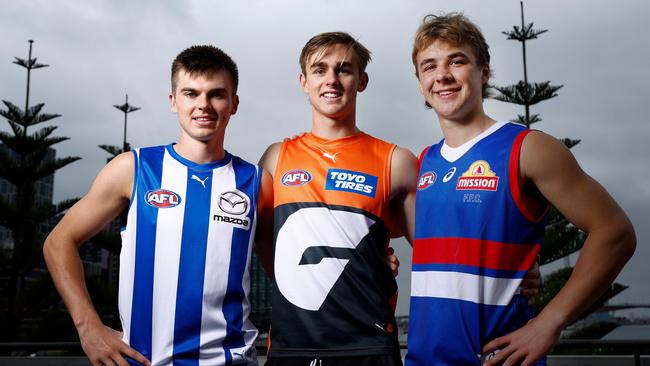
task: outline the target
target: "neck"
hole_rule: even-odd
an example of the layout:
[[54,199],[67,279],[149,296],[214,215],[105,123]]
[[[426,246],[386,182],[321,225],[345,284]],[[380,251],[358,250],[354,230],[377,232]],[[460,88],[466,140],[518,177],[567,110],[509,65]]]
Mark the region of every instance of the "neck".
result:
[[438,116],[443,134],[445,139],[445,143],[451,147],[457,147],[479,135],[497,122],[484,113],[483,110],[481,110],[469,117],[466,116],[462,119],[456,119],[442,118]]
[[198,164],[204,164],[220,160],[225,157],[225,152],[223,144],[224,136],[222,135],[218,138],[214,138],[208,141],[202,141],[188,138],[182,134],[178,142],[174,147],[174,150],[182,157]]
[[356,125],[355,114],[353,113],[345,117],[337,118],[336,117],[332,118],[316,114],[316,112],[313,112],[311,133],[316,136],[329,140],[339,139],[357,134],[359,130]]

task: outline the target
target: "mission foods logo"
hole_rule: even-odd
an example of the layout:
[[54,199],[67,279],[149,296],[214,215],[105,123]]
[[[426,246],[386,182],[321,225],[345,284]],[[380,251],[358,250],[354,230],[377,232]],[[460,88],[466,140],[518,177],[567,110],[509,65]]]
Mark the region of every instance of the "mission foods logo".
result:
[[304,170],[290,170],[283,175],[281,179],[282,185],[287,186],[301,186],[311,181],[312,177],[310,173]]
[[343,191],[360,194],[370,197],[375,197],[375,195],[378,178],[375,176],[359,172],[337,169],[329,169],[327,175],[326,186],[326,190],[332,190]]
[[174,207],[180,204],[181,200],[180,196],[176,193],[168,190],[160,189],[153,190],[145,192],[145,201],[151,206],[158,208],[169,208]]
[[471,164],[468,170],[461,175],[458,179],[456,187],[457,190],[475,190],[496,191],[499,179],[493,171],[491,171],[489,164],[482,159]]

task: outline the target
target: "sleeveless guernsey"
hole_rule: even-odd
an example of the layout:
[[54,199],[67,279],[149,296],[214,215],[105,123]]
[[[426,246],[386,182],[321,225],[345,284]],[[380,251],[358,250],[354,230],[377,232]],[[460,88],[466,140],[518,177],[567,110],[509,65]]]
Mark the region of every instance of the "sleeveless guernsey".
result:
[[481,348],[494,338],[504,335],[525,325],[533,315],[524,297],[518,294],[518,288],[523,277],[534,262],[543,239],[545,224],[543,217],[533,217],[522,203],[519,190],[519,154],[522,141],[528,130],[518,125],[500,122],[494,125],[475,139],[456,149],[458,156],[450,157],[449,148],[441,142],[424,150],[420,158],[421,162],[416,200],[416,224],[413,256],[410,316],[406,365],[480,365]]
[[151,360],[152,365],[219,365],[242,364],[257,365],[255,349],[252,344],[258,332],[248,318],[250,308],[248,300],[249,282],[248,270],[256,222],[256,211],[261,169],[228,153],[222,160],[206,164],[196,164],[178,155],[171,145],[134,149],[135,166],[133,192],[128,212],[127,226],[122,230],[122,247],[120,258],[119,307],[125,342]]
[[353,136],[328,141],[309,134],[284,142],[280,151],[274,181],[275,245],[274,260],[275,282],[278,290],[274,292],[269,357],[324,357],[399,354],[394,309],[397,288],[395,280],[383,258],[389,239],[390,162],[395,146],[361,132]]

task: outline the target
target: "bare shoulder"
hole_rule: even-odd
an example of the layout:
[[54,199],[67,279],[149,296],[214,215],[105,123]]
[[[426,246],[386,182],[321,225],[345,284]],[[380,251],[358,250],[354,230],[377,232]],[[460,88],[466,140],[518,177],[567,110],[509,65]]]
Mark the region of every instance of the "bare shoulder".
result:
[[391,162],[391,171],[411,172],[412,170],[414,173],[417,168],[417,159],[415,155],[408,149],[398,146],[397,146],[394,151],[392,155]]
[[132,152],[125,152],[112,159],[100,172],[96,178],[91,189],[90,193],[93,193],[93,190],[99,190],[104,193],[111,192],[113,197],[117,196],[129,199],[133,187],[135,164],[134,156]]
[[392,154],[391,163],[391,194],[392,196],[398,193],[410,190],[414,187],[416,182],[418,173],[417,169],[418,161],[414,154],[410,150],[397,146]]
[[554,137],[540,131],[531,131],[525,138],[521,147],[521,156],[520,160],[521,176],[526,179],[527,178],[535,180],[542,179],[546,177],[550,178],[557,174],[568,176],[575,174],[582,174],[582,171],[573,155],[567,147],[559,140]]
[[49,236],[48,240],[72,244],[79,246],[89,238],[98,232],[111,220],[118,216],[120,212],[127,207],[130,199],[134,173],[134,159],[132,153],[123,153],[114,158],[100,171],[87,194],[72,207],[68,211]]
[[260,185],[260,189],[259,204],[262,209],[262,205],[267,206],[270,204],[272,207],[273,199],[273,179],[270,173],[269,173],[265,169],[261,168],[261,173],[262,173]]
[[270,145],[265,151],[259,161],[259,165],[267,171],[272,177],[275,173],[276,168],[279,155],[282,144],[282,142],[277,142]]

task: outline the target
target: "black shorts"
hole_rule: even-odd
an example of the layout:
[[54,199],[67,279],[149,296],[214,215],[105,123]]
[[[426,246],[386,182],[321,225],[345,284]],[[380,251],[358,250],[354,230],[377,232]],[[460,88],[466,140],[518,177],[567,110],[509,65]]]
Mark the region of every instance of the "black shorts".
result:
[[312,358],[299,357],[291,358],[268,358],[264,366],[402,366],[403,364],[400,356],[392,355],[372,355],[370,356],[338,357]]

